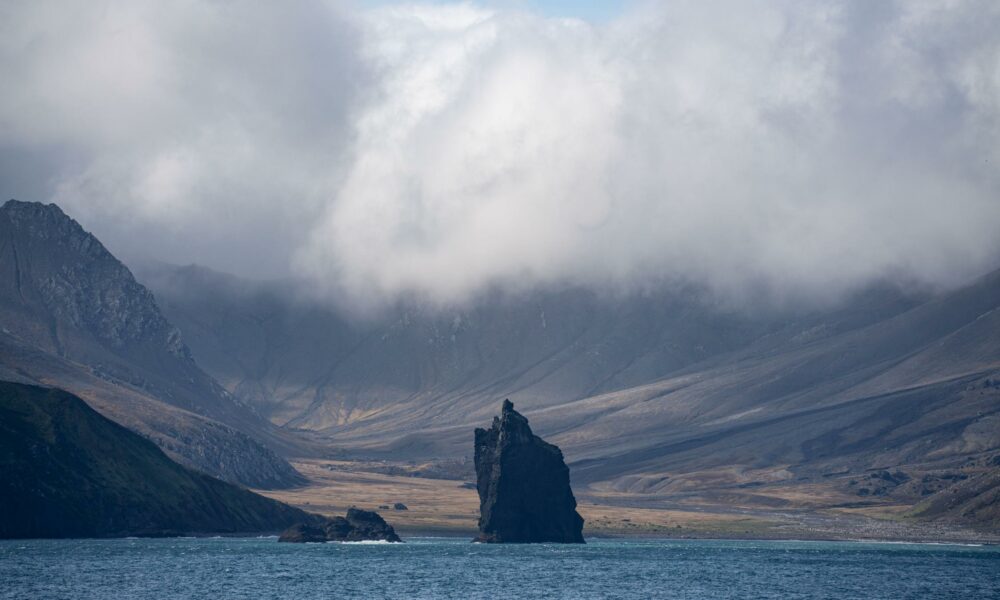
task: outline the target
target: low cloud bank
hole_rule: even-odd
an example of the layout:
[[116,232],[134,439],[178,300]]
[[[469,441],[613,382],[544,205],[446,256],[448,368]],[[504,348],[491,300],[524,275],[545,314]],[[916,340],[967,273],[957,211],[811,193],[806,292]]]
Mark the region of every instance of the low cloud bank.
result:
[[617,291],[675,279],[699,283],[729,298],[762,293],[775,298],[825,299],[882,277],[898,277],[947,287],[1000,262],[1000,11],[994,2],[907,3],[703,2],[637,5],[615,20],[599,25],[469,4],[386,6],[365,10],[318,2],[269,7],[228,3],[108,3],[101,9],[26,3],[3,9],[0,61],[9,90],[0,99],[0,173],[13,195],[57,201],[118,251],[178,262],[198,262],[250,276],[303,275],[327,296],[352,305],[376,305],[408,294],[440,303],[462,302],[496,286],[517,289],[564,283]]

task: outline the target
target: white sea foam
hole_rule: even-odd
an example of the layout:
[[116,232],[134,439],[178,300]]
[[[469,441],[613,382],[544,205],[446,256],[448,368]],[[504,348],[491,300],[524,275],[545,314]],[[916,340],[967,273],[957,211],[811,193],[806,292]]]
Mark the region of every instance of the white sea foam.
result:
[[983,547],[983,543],[960,542],[940,541],[914,541],[892,540],[862,539],[850,540],[858,543],[892,545],[919,545],[942,546],[975,547]]

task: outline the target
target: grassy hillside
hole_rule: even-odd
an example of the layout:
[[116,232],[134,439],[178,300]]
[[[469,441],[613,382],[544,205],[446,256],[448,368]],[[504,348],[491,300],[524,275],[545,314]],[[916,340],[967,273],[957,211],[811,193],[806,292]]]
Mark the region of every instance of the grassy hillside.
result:
[[95,412],[77,397],[59,390],[0,381],[0,527],[0,538],[53,537],[101,537],[195,533],[270,532],[314,518],[307,513],[191,470],[168,459],[156,445]]

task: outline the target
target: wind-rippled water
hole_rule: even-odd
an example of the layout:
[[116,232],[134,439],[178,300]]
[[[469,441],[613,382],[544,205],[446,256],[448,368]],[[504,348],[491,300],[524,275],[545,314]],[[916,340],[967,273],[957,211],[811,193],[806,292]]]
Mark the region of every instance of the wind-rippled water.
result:
[[409,538],[405,544],[278,544],[275,538],[62,540],[0,541],[0,597],[7,598],[427,598],[838,598],[966,598],[981,599],[1000,598],[1000,547],[830,542],[664,541],[591,540],[584,546],[538,545],[478,545],[463,539]]

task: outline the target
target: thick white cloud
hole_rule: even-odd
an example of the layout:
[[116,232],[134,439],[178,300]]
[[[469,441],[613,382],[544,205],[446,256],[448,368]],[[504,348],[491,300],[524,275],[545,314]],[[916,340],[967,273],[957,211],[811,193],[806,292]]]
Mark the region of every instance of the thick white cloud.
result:
[[619,289],[672,278],[693,279],[730,296],[763,289],[778,296],[823,297],[889,274],[945,285],[954,283],[1000,262],[1000,7],[993,2],[675,2],[641,5],[603,26],[472,5],[388,6],[362,11],[308,3],[272,8],[232,3],[113,4],[75,14],[25,3],[4,20],[1,64],[13,91],[0,98],[1,157],[15,152],[32,164],[18,173],[47,173],[51,196],[126,251],[145,249],[168,260],[201,262],[251,274],[293,269],[338,298],[369,304],[409,293],[442,302],[467,299],[495,285],[519,287],[564,282]]
[[0,154],[7,164],[0,168],[9,196],[56,202],[122,253],[183,262],[198,261],[241,272],[272,274],[287,272],[290,256],[304,229],[332,197],[353,129],[348,117],[369,76],[357,56],[361,42],[353,17],[335,4],[314,1],[297,2],[292,10],[278,3],[125,0],[114,2],[7,2],[0,14],[0,66],[6,90],[0,97]]

